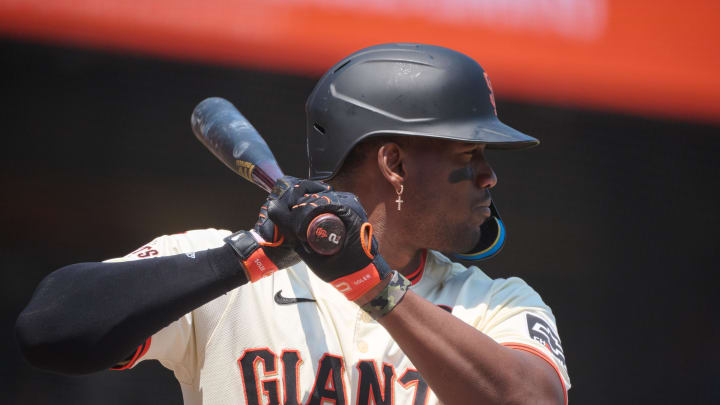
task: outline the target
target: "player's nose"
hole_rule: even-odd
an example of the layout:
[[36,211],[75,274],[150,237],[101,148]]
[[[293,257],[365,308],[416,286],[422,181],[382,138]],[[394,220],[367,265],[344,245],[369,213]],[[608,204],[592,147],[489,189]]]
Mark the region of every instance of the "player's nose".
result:
[[475,184],[480,188],[493,188],[497,183],[497,178],[496,174],[492,168],[486,160],[483,159],[477,163]]

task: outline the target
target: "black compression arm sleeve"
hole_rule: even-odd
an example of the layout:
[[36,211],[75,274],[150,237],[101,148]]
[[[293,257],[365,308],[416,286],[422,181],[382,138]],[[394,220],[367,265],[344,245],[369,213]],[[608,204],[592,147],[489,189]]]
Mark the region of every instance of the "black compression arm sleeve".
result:
[[165,257],[116,263],[80,263],[64,267],[48,275],[37,288],[29,304],[20,315],[16,324],[16,338],[27,360],[36,367],[64,374],[83,374],[107,369],[123,360],[150,336],[190,311],[248,281],[236,254],[228,244],[219,248],[196,252],[193,258],[184,254]]

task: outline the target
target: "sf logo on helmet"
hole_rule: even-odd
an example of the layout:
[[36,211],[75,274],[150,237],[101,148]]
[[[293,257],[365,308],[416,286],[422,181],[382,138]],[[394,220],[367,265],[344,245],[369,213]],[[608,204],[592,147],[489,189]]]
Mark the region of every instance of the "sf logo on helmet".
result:
[[489,90],[489,97],[494,110],[494,113],[497,117],[497,112],[496,103],[494,98],[494,94],[492,86],[490,82],[489,77],[486,72],[483,72],[483,74]]

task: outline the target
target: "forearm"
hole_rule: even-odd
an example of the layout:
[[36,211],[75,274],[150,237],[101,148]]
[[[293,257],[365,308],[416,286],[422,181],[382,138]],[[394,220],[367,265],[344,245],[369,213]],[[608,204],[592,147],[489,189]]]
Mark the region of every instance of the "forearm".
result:
[[402,302],[388,314],[379,320],[411,360],[436,395],[445,404],[463,404],[480,403],[484,404],[527,403],[562,403],[564,394],[557,377],[549,366],[540,359],[535,359],[533,355],[510,349],[498,344],[489,337],[409,290]]
[[33,366],[67,374],[82,374],[106,369],[125,358],[151,335],[192,310],[234,288],[248,281],[233,249],[225,245],[219,248],[198,252],[193,255],[180,255],[118,263],[80,263],[64,267],[52,273],[41,282],[28,305],[20,315],[16,325],[16,337],[25,356]]

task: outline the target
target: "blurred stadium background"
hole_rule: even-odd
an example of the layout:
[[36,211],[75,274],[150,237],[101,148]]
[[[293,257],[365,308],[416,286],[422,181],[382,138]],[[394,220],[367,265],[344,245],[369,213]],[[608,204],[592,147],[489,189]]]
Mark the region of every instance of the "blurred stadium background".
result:
[[493,82],[501,120],[542,140],[541,147],[524,152],[494,152],[489,156],[500,178],[494,195],[510,231],[504,253],[481,267],[493,277],[521,276],[537,289],[556,314],[573,384],[571,403],[720,403],[720,327],[713,274],[720,266],[720,194],[720,2],[714,0],[662,1],[638,0],[369,0],[361,3],[349,0],[153,0],[134,2],[118,0],[0,0],[0,43],[3,134],[0,207],[2,273],[0,404],[181,404],[180,390],[169,372],[151,361],[127,372],[104,372],[80,378],[41,373],[24,363],[12,335],[13,322],[42,276],[67,263],[100,260],[125,254],[158,235],[205,227],[240,229],[252,225],[263,194],[221,166],[192,136],[188,119],[195,104],[207,96],[222,96],[234,102],[266,137],[286,172],[300,177],[308,173],[304,155],[304,102],[318,77],[338,59],[362,47],[384,42],[422,42],[447,46],[471,55],[487,69]]

